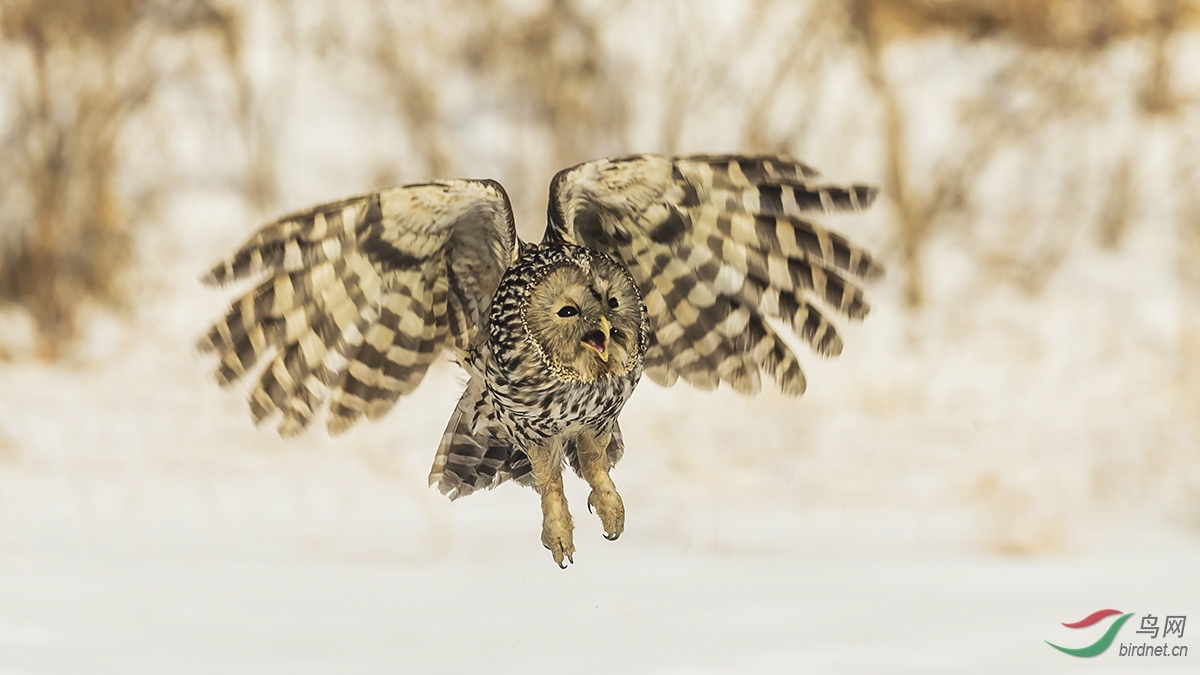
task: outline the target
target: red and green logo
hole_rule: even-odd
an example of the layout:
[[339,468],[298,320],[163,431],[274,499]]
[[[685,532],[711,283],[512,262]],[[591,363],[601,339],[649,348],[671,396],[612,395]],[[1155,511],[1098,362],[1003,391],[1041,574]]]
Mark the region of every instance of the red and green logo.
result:
[[1076,629],[1088,628],[1097,624],[1112,616],[1121,615],[1115,619],[1101,637],[1090,645],[1079,648],[1069,648],[1057,645],[1046,641],[1050,646],[1064,653],[1078,657],[1093,657],[1099,655],[1109,648],[1123,625],[1134,614],[1112,609],[1103,609],[1092,613],[1083,619],[1072,623],[1062,623],[1066,627]]

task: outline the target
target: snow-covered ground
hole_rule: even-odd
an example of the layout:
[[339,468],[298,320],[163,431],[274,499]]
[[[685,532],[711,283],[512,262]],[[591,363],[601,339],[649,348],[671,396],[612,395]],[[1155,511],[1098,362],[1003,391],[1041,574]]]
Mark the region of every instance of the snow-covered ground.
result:
[[[243,397],[213,384],[210,363],[193,352],[195,339],[231,298],[196,282],[207,265],[241,241],[258,219],[239,197],[202,181],[175,194],[143,239],[134,312],[120,317],[93,311],[81,352],[66,363],[47,365],[27,359],[0,363],[0,674],[137,673],[625,672],[658,673],[1196,671],[1200,641],[1184,636],[1197,653],[1185,658],[1067,657],[1042,642],[1080,646],[1095,636],[1059,626],[1102,608],[1200,617],[1200,381],[1196,376],[1196,303],[1177,273],[1178,237],[1160,165],[1178,139],[1172,130],[1153,126],[1141,136],[1147,190],[1119,249],[1101,250],[1081,235],[1039,294],[994,282],[960,234],[934,237],[926,254],[928,303],[914,314],[904,311],[898,274],[869,289],[874,310],[865,323],[846,327],[846,351],[829,363],[800,351],[810,388],[802,400],[642,385],[621,418],[628,452],[613,476],[628,506],[627,532],[615,543],[604,541],[577,479],[566,486],[576,517],[576,565],[560,572],[538,542],[539,510],[535,494],[510,485],[451,504],[426,484],[426,471],[462,382],[453,365],[443,363],[384,420],[331,439],[320,429],[288,441],[250,424]],[[331,84],[329,71],[300,59],[280,137],[281,210],[364,190],[388,156],[405,150],[383,113]],[[880,180],[877,138],[840,142],[872,120],[854,84],[830,83],[809,158],[835,180]],[[888,68],[920,84],[911,96],[949,100],[946,82],[971,83],[981,67],[951,45],[898,48]],[[475,176],[506,165],[539,140],[496,141],[512,130],[478,110],[460,119],[461,163],[479,162]],[[887,197],[872,214],[838,220],[837,227],[887,256],[893,247]],[[194,128],[178,140],[184,176],[225,160]],[[686,149],[727,149],[715,116],[684,134]],[[544,204],[517,196],[525,236],[537,234]],[[1101,158],[1117,121],[1097,124],[1087,147]],[[266,81],[282,72],[260,45],[247,48]],[[935,145],[946,116],[930,115],[912,134]],[[20,333],[21,316],[0,313],[0,332]],[[473,148],[478,138],[506,149]]]
[[[629,452],[614,475],[629,508],[629,529],[618,542],[603,541],[579,480],[567,483],[577,522],[577,564],[560,572],[537,541],[539,513],[535,494],[512,485],[450,504],[425,484],[425,473],[459,384],[451,364],[437,366],[418,394],[384,420],[332,440],[320,431],[287,441],[250,426],[241,397],[216,388],[188,341],[135,337],[113,324],[102,360],[79,366],[5,365],[0,372],[0,673],[295,673],[628,671],[638,673],[842,672],[1191,671],[1192,658],[1131,659],[1110,654],[1079,664],[1042,641],[1081,646],[1085,641],[1058,625],[1101,608],[1194,615],[1200,595],[1200,539],[1171,499],[1148,497],[1139,484],[1177,485],[1155,473],[1188,469],[1164,444],[1164,467],[1141,469],[1119,425],[1171,417],[1102,388],[1103,376],[1081,382],[1024,376],[1045,390],[1037,404],[995,400],[991,391],[971,395],[957,366],[936,367],[944,358],[985,360],[980,354],[898,358],[891,370],[849,349],[840,361],[811,368],[811,392],[800,402],[769,395],[757,399],[642,386],[623,418]],[[1144,475],[1118,476],[1113,505],[1080,472],[1097,471],[1097,447]],[[851,338],[868,354],[890,327],[885,310]],[[1105,406],[1109,419],[1069,417],[1088,405]],[[211,308],[196,302],[184,322],[203,323]],[[1017,385],[993,375],[994,387],[1015,400]],[[909,387],[913,400],[896,397],[896,387]]]
[[[1136,537],[1087,555],[1017,559],[961,552],[901,551],[804,555],[653,550],[634,534],[614,546],[596,536],[582,540],[578,564],[566,572],[553,567],[537,547],[403,563],[381,559],[335,560],[316,555],[271,562],[221,559],[184,562],[7,559],[0,566],[0,673],[464,673],[838,673],[1195,672],[1195,657],[1120,657],[1116,651],[1082,660],[1053,651],[1043,640],[1074,647],[1094,642],[1099,633],[1060,627],[1102,607],[1156,614],[1195,612],[1200,547]],[[1134,635],[1135,620],[1125,627],[1121,641],[1152,642]]]

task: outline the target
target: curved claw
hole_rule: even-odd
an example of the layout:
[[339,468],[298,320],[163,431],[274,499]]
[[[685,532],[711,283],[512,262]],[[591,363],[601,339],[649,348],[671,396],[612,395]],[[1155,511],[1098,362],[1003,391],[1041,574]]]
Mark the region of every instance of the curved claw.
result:
[[614,541],[620,536],[624,529],[625,514],[623,504],[619,495],[613,490],[600,490],[594,489],[589,495],[587,502],[589,510],[595,509],[595,513],[599,515],[604,531],[604,537],[610,541]]
[[551,551],[555,564],[562,569],[566,569],[568,564],[573,564],[573,550],[569,552],[560,547],[556,549],[555,547],[546,546],[546,548]]
[[569,521],[557,520],[543,526],[542,543],[545,548],[551,552],[554,563],[562,569],[566,569],[568,563],[573,564],[573,554],[575,550],[572,541],[570,525]]

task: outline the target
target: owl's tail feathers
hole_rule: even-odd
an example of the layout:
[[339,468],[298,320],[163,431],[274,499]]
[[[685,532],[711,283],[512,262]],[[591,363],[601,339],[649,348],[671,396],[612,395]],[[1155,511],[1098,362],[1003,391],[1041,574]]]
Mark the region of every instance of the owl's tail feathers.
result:
[[446,428],[429,476],[429,485],[437,485],[442,493],[454,499],[470,494],[476,490],[494,487],[510,477],[515,477],[511,462],[520,454],[508,443],[502,440],[498,421],[481,375],[473,375]]

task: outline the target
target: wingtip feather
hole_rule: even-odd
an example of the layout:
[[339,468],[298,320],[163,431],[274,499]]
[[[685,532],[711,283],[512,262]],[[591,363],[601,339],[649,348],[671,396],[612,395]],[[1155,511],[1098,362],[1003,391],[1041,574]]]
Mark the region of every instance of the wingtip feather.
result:
[[349,430],[354,425],[358,418],[353,418],[337,415],[330,417],[327,423],[327,431],[332,436],[338,436],[343,434]]
[[876,186],[866,185],[856,185],[853,189],[855,190],[860,211],[870,208],[880,193],[880,189]]

